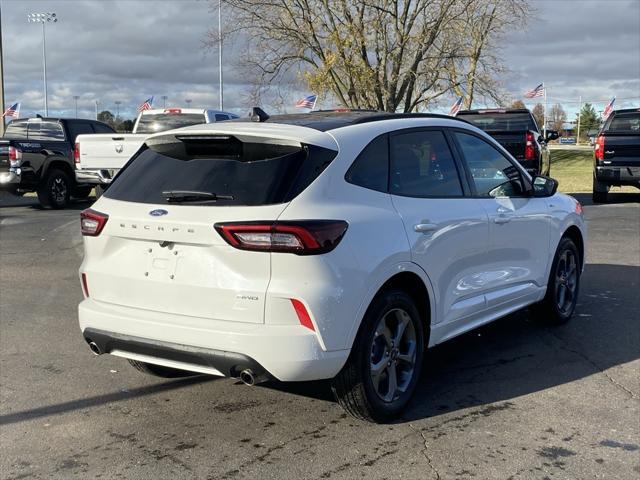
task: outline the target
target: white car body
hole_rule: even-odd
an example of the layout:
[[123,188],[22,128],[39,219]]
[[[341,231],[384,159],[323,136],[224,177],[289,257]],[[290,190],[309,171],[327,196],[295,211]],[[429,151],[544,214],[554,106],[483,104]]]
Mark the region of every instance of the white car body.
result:
[[[140,133],[141,122],[152,116],[173,116],[192,115],[201,117],[201,124],[238,118],[237,115],[223,111],[192,108],[166,108],[164,109],[150,109],[140,112],[136,120],[131,134],[111,133],[83,134],[77,136],[75,146],[76,152],[75,156],[76,178],[79,183],[99,184],[108,185],[116,174],[141,147],[148,136],[166,129],[163,125],[159,125],[155,128],[145,128],[145,133]],[[184,125],[192,125],[192,122]]]
[[[430,347],[543,299],[556,247],[567,231],[580,237],[583,256],[586,232],[580,206],[574,198],[558,193],[548,197],[508,198],[414,198],[371,190],[345,181],[345,176],[355,159],[373,139],[385,133],[417,128],[456,129],[475,134],[510,158],[509,154],[484,132],[458,120],[442,118],[393,118],[325,130],[285,124],[229,122],[181,129],[181,136],[233,135],[241,139],[296,145],[313,145],[337,152],[331,164],[306,188],[288,203],[256,206],[206,206],[135,203],[102,196],[91,208],[109,216],[102,232],[97,237],[85,237],[85,257],[80,269],[86,297],[79,306],[79,323],[88,342],[95,331],[125,339],[108,353],[144,362],[217,375],[229,375],[214,366],[149,352],[127,350],[127,338],[199,352],[230,352],[251,358],[273,377],[284,382],[333,378],[346,363],[366,310],[382,287],[397,275],[409,275],[420,281],[428,295]],[[212,228],[217,222],[298,221],[308,219],[345,220],[349,228],[333,251],[315,256],[240,250],[231,246]],[[313,327],[304,326],[291,302],[293,298],[305,305]],[[149,216],[157,208],[168,212],[162,217]],[[531,179],[525,170],[518,166],[521,177]],[[159,140],[171,132],[148,138]],[[163,241],[173,248],[162,248]]]

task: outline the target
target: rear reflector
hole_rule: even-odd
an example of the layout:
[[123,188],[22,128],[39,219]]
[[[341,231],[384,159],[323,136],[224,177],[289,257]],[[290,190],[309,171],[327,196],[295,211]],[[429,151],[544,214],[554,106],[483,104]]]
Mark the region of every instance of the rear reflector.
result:
[[348,225],[345,221],[333,220],[307,220],[303,221],[261,222],[243,222],[217,223],[213,226],[223,238],[232,246],[241,250],[291,253],[302,255],[309,255],[326,253],[332,250],[337,246],[347,230]]
[[300,324],[305,327],[315,332],[315,329],[308,312],[306,308],[302,302],[296,299],[290,299],[293,306],[298,317]]
[[84,296],[87,298],[89,297],[89,293],[87,279],[86,273],[82,273],[81,276],[81,282]]
[[108,215],[96,211],[91,209],[87,209],[81,212],[81,232],[83,236],[97,236],[100,234],[108,220]]

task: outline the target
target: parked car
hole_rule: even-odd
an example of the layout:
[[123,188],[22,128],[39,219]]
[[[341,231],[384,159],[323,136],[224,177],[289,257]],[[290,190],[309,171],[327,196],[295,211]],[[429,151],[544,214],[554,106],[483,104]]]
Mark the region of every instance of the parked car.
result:
[[547,130],[545,138],[537,124],[534,117],[528,109],[480,109],[476,110],[462,110],[455,117],[468,121],[489,134],[520,162],[529,173],[534,175],[539,174],[550,175],[550,154],[547,146],[548,142],[559,138],[558,132]]
[[94,353],[122,356],[143,372],[168,377],[199,373],[237,377],[249,385],[266,380],[299,381],[330,379],[339,404],[358,418],[385,422],[402,412],[417,386],[425,349],[529,305],[536,307],[539,318],[552,323],[565,323],[575,310],[584,258],[586,232],[580,204],[573,198],[556,192],[557,181],[546,177],[532,177],[503,147],[481,130],[465,122],[442,115],[359,112],[316,112],[272,117],[254,115],[266,122],[235,121],[187,128],[150,136],[102,197],[80,216],[86,254],[79,271],[84,298],[79,307],[79,321],[83,336]]
[[78,181],[91,184],[96,187],[96,195],[100,196],[120,169],[142,145],[145,138],[151,134],[183,127],[238,118],[235,114],[222,111],[191,108],[168,108],[164,109],[152,109],[143,111],[138,115],[131,134],[101,135],[83,135],[78,138],[75,147],[76,177]]
[[593,201],[602,203],[607,201],[608,192],[611,186],[633,186],[640,189],[640,108],[614,110],[605,122],[596,139],[594,150]]
[[83,181],[75,179],[74,146],[77,135],[88,133],[99,133],[114,134],[114,129],[99,121],[80,119],[48,118],[37,117],[12,121],[7,127],[4,137],[0,142],[0,189],[17,194],[35,191],[42,207],[60,209],[68,204],[70,197],[85,198],[90,194],[92,186]]

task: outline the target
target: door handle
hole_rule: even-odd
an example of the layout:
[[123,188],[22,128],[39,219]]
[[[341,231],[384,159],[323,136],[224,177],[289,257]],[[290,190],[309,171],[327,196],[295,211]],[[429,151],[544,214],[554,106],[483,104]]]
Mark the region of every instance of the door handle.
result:
[[511,219],[509,216],[501,215],[502,216],[494,217],[493,219],[494,223],[499,224],[505,224],[511,221]]
[[420,223],[422,224],[418,224],[414,225],[414,231],[420,233],[426,233],[434,231],[438,229],[438,225],[431,223]]

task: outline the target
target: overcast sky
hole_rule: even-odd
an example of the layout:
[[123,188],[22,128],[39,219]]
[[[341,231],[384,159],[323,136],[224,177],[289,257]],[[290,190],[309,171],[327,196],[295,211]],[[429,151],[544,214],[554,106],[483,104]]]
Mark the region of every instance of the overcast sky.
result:
[[[121,101],[120,112],[123,117],[134,118],[136,106],[150,96],[155,95],[155,106],[162,106],[162,94],[168,97],[167,106],[184,106],[184,99],[192,99],[192,106],[218,107],[218,80],[217,53],[203,49],[207,31],[217,24],[217,17],[209,11],[211,4],[203,0],[1,0],[6,104],[22,101],[22,118],[43,111],[42,74],[42,31],[40,25],[27,23],[27,13],[55,11],[60,22],[46,25],[50,115],[74,116],[74,95],[78,95],[79,116],[93,117],[96,98],[100,103],[99,108],[116,111],[115,101]],[[617,95],[617,107],[640,105],[640,0],[532,0],[537,13],[527,30],[509,35],[503,51],[505,63],[512,72],[502,80],[515,99],[525,91],[544,81],[548,88],[549,103],[562,102],[566,110],[576,109],[579,95],[585,100],[597,101],[596,108],[600,110],[611,96]],[[245,115],[249,107],[247,97],[250,86],[233,68],[237,52],[228,52],[225,61],[225,109]],[[291,91],[290,104],[294,103],[304,91]],[[448,101],[440,109],[448,110]]]

